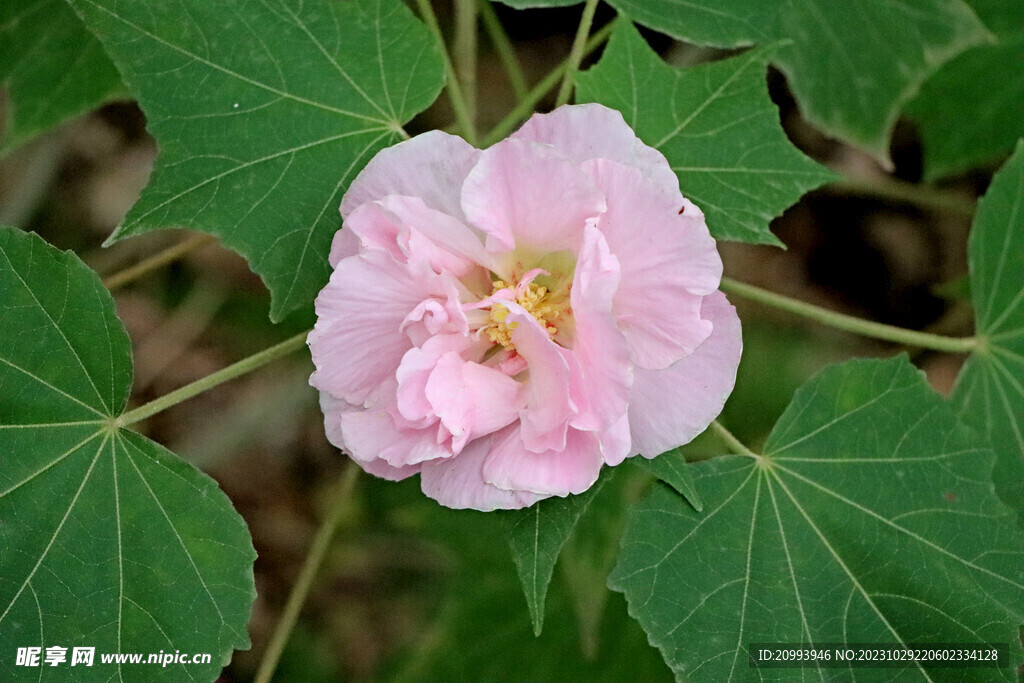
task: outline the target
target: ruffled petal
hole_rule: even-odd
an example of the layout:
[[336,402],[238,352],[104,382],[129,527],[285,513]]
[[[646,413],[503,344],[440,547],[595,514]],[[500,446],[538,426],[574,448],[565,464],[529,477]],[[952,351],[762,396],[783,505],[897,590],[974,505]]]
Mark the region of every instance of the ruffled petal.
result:
[[446,275],[427,276],[428,297],[415,306],[403,319],[399,329],[407,335],[414,345],[421,345],[434,335],[445,333],[456,333],[464,336],[469,334],[468,320],[461,304],[461,287],[459,281]]
[[422,199],[429,207],[458,218],[463,219],[461,204],[461,187],[468,173],[476,163],[481,152],[460,138],[440,131],[431,131],[380,151],[357,176],[344,196],[341,206],[342,217],[348,217],[358,206],[392,195],[416,196]]
[[418,197],[388,196],[377,203],[392,214],[406,227],[404,247],[408,255],[419,255],[430,263],[435,272],[448,272],[460,278],[465,277],[472,269],[480,267],[493,270],[493,257],[485,251],[483,241],[485,235],[447,214],[430,208]]
[[345,223],[346,230],[357,238],[362,248],[383,250],[398,262],[406,263],[412,260],[424,260],[435,273],[449,273],[458,278],[466,277],[475,269],[486,275],[484,268],[491,269],[493,257],[485,252],[481,234],[451,216],[429,208],[421,199],[413,197],[389,196],[378,201],[364,204],[354,210]]
[[394,481],[404,479],[419,472],[419,465],[395,467],[373,456],[360,458],[355,456],[346,445],[342,433],[342,417],[353,412],[358,412],[362,410],[359,406],[354,406],[326,392],[320,392],[320,405],[325,418],[325,430],[328,440],[338,448],[349,453],[352,460],[358,464],[363,470],[375,476]]
[[379,459],[367,461],[362,461],[354,457],[350,458],[367,473],[380,478],[392,481],[399,481],[409,477],[420,472],[420,466],[416,465],[414,466],[394,467]]
[[552,148],[521,140],[506,140],[484,151],[463,185],[462,206],[468,221],[487,234],[486,249],[495,254],[521,249],[534,253],[579,250],[586,221],[599,215],[605,208],[604,197],[579,167]]
[[599,439],[595,433],[570,429],[563,449],[537,453],[525,448],[519,429],[512,428],[502,439],[497,439],[483,465],[483,477],[486,482],[502,489],[528,491],[543,495],[564,496],[583,492],[596,482],[604,461],[601,451]]
[[319,402],[324,418],[326,436],[331,443],[342,450],[347,450],[344,441],[341,429],[341,419],[343,414],[361,409],[324,391],[319,391]]
[[632,379],[632,366],[629,347],[625,337],[618,327],[612,310],[613,300],[620,283],[620,269],[617,259],[610,253],[604,238],[595,227],[587,227],[580,252],[570,297],[575,323],[575,338],[572,350],[581,370],[578,383],[582,395],[575,399],[582,413],[571,421],[571,426],[581,429],[604,430],[626,414]]
[[615,295],[614,308],[619,325],[629,342],[634,362],[638,367],[657,370],[665,368],[695,350],[711,334],[711,325],[700,317],[702,297],[717,289],[722,275],[722,262],[701,214],[687,208],[678,214],[681,200],[663,191],[633,168],[605,160],[586,162],[583,168],[608,197],[608,211],[599,218],[598,226],[621,267],[621,284]]
[[470,348],[474,343],[469,337],[460,335],[435,335],[424,342],[423,346],[412,348],[404,355],[396,372],[397,386],[396,397],[398,410],[402,417],[422,427],[437,422],[437,416],[426,394],[427,383],[440,358],[450,352],[460,353]]
[[353,211],[345,220],[343,232],[349,233],[357,239],[361,249],[385,251],[395,262],[408,263],[408,231],[396,216],[375,202],[371,202],[362,205]]
[[375,408],[344,413],[341,420],[342,435],[348,451],[354,459],[362,463],[370,463],[379,460],[394,468],[401,468],[429,461],[453,457],[450,449],[436,442],[436,429],[399,428],[389,411]]
[[392,377],[404,354],[412,345],[407,335],[400,332],[404,319],[423,299],[430,290],[430,284],[424,276],[414,274],[406,267],[395,261],[384,251],[368,251],[361,255],[345,259],[337,265],[328,283],[318,296],[315,303],[317,322],[307,341],[316,370],[310,381],[313,386],[355,405],[374,404],[377,391],[388,377]]
[[720,291],[704,298],[701,314],[714,325],[712,334],[695,352],[662,371],[636,369],[629,407],[629,417],[632,440],[631,454],[641,453],[649,459],[690,441],[704,430],[721,411],[734,385],[742,348],[740,323],[735,311]]
[[578,164],[594,159],[606,159],[636,168],[671,196],[681,198],[678,179],[664,156],[658,151],[642,142],[624,120],[620,112],[596,103],[560,107],[549,113],[535,114],[511,137],[551,145]]
[[456,351],[450,351],[439,358],[425,386],[425,394],[434,412],[452,436],[451,449],[458,455],[468,441],[495,432],[517,420],[522,403],[523,385],[500,371],[463,359]]
[[631,452],[632,440],[628,414],[622,414],[620,419],[607,430],[600,434],[601,448],[605,463],[611,466],[619,465]]
[[492,444],[492,436],[487,436],[470,442],[460,455],[449,460],[424,463],[421,467],[421,488],[425,494],[447,507],[458,509],[474,509],[484,511],[499,509],[518,509],[529,506],[546,497],[531,492],[504,490],[485,482],[482,473],[482,467]]
[[526,447],[536,453],[565,448],[565,440],[569,422],[579,411],[571,396],[571,380],[574,370],[579,373],[578,366],[574,368],[569,364],[574,361],[573,356],[553,342],[535,318],[514,302],[504,302],[504,306],[510,311],[505,321],[512,329],[512,339],[516,352],[527,360],[529,376],[525,383],[525,393],[526,405],[520,412],[522,440]]
[[349,230],[345,229],[340,229],[334,235],[328,259],[331,267],[334,268],[343,259],[358,254],[360,247],[360,242],[358,237]]

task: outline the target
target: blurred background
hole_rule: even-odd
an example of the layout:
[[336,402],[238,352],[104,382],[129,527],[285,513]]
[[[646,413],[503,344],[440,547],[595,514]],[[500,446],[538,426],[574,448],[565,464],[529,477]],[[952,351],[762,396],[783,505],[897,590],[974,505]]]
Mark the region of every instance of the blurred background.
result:
[[[275,676],[280,681],[394,680],[564,680],[568,671],[573,679],[629,681],[671,680],[671,674],[626,612],[625,601],[603,587],[625,522],[624,504],[641,496],[651,482],[637,467],[622,467],[595,500],[555,570],[543,634],[535,639],[498,515],[445,510],[421,495],[416,480],[394,484],[361,476],[344,522]],[[60,248],[72,249],[106,278],[173,244],[194,239],[184,258],[113,290],[119,313],[133,340],[135,364],[134,406],[144,403],[312,326],[312,310],[299,311],[277,326],[268,322],[269,295],[239,256],[186,230],[153,233],[100,247],[144,188],[157,151],[141,112],[132,102],[115,102],[17,149],[0,161],[0,222],[32,230]],[[770,70],[769,85],[788,135],[807,155],[855,180],[811,193],[772,224],[788,250],[721,242],[726,275],[788,296],[881,322],[957,336],[972,332],[966,287],[966,245],[971,204],[984,190],[992,169],[948,181],[946,189],[966,210],[935,210],[878,197],[890,176],[867,156],[820,134],[804,123],[781,74]],[[253,650],[238,653],[220,680],[250,681],[347,460],[325,439],[316,394],[306,383],[313,366],[304,352],[219,387],[155,417],[141,426],[148,435],[217,478],[250,527],[259,556],[256,565],[257,600],[250,626]],[[824,365],[853,356],[892,355],[898,348],[827,328],[732,297],[743,319],[745,350],[737,385],[721,421],[755,450],[800,384]],[[495,4],[532,85],[567,56],[580,9],[512,11]],[[477,78],[480,129],[487,130],[511,109],[515,101],[502,68],[484,39]],[[901,121],[893,141],[894,177],[911,183],[921,180],[921,148],[913,126]],[[959,356],[908,350],[938,391],[948,393],[962,360]],[[645,32],[650,43],[671,65],[692,65],[726,55]],[[449,126],[454,117],[444,98],[406,127],[411,134]],[[704,436],[682,450],[690,460],[726,452],[713,436]],[[612,11],[601,5],[594,28],[612,19]],[[443,26],[451,25],[447,2],[437,4]]]

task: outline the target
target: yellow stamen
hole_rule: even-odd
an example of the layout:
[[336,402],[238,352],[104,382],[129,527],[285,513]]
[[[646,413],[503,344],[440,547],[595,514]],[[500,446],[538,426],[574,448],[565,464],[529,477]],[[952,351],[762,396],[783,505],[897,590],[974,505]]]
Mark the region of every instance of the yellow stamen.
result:
[[[515,302],[533,316],[545,329],[552,338],[557,333],[557,329],[552,323],[559,313],[558,308],[550,303],[548,289],[530,282],[522,292],[516,296]],[[510,311],[500,303],[496,303],[491,306],[488,322],[484,329],[490,340],[506,348],[513,348],[512,332],[519,324],[515,322],[505,323]],[[493,281],[493,292],[511,287],[502,280]]]

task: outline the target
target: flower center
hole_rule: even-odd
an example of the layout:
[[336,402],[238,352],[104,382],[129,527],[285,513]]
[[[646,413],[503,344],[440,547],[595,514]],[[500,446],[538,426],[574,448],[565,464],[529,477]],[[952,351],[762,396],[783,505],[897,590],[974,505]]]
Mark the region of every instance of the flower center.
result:
[[[558,331],[553,322],[561,312],[551,299],[548,288],[530,282],[513,287],[516,293],[515,302],[535,318],[552,338]],[[511,333],[519,323],[506,321],[510,311],[500,303],[496,303],[491,306],[489,317],[484,331],[492,342],[499,344],[505,348],[513,348]],[[495,280],[492,293],[512,286],[501,280]]]

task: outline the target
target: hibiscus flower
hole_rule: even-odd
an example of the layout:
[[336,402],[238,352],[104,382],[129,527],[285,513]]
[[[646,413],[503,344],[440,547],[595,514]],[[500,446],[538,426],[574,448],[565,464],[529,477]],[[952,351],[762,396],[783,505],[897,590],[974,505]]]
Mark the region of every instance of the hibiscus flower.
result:
[[419,473],[424,493],[449,507],[485,510],[525,507],[547,497],[577,494],[593,486],[602,468],[638,454],[651,458],[693,439],[717,416],[733,387],[741,350],[740,326],[735,311],[718,289],[723,267],[701,211],[681,195],[677,178],[664,157],[638,139],[618,112],[595,104],[568,106],[531,118],[517,133],[483,151],[438,130],[382,150],[355,179],[340,205],[345,224],[335,237],[330,254],[333,275],[316,300],[317,323],[308,340],[316,370],[309,381],[319,390],[328,438],[368,472],[394,481]]

